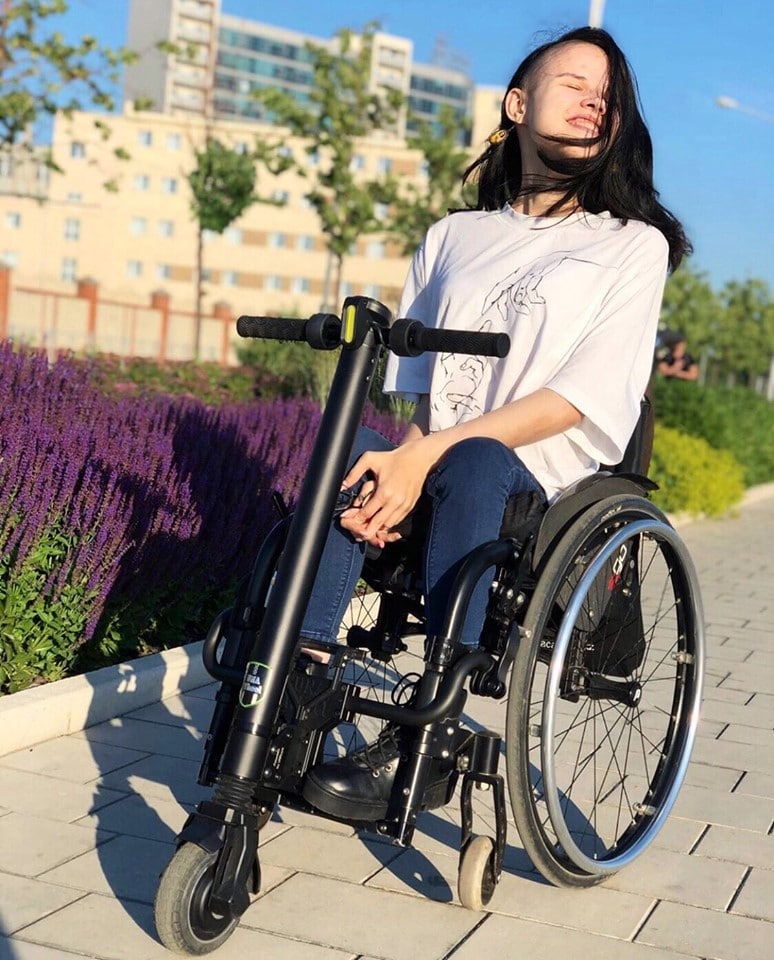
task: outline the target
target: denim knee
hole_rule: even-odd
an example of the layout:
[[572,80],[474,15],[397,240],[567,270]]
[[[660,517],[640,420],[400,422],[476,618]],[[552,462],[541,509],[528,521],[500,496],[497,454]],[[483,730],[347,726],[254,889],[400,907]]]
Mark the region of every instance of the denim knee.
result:
[[438,466],[429,478],[428,491],[435,497],[457,490],[461,493],[475,489],[493,489],[510,487],[517,459],[513,451],[501,442],[491,438],[474,437],[463,440],[453,446],[445,453]]
[[369,427],[361,426],[358,430],[353,445],[348,465],[349,470],[364,453],[372,451],[387,451],[392,449],[396,446],[376,431]]

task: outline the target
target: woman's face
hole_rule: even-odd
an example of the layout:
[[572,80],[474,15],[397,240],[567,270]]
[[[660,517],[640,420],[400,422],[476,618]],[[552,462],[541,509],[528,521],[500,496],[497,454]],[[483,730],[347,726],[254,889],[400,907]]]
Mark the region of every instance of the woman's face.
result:
[[[530,145],[551,158],[581,158],[595,155],[600,148],[599,137],[605,121],[609,66],[605,53],[597,45],[581,42],[570,42],[557,46],[546,53],[528,77],[524,89],[510,89],[505,100],[506,114],[517,124],[522,150]],[[552,138],[575,141],[576,143],[558,142]]]

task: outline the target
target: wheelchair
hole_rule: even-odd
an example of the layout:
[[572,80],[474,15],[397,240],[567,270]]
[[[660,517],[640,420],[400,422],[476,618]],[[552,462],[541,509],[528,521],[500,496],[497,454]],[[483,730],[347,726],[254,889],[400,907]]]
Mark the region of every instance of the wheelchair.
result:
[[[295,511],[282,517],[267,538],[232,607],[217,616],[203,645],[204,665],[220,683],[199,777],[214,793],[189,816],[159,884],[155,905],[156,928],[165,947],[195,956],[215,949],[229,937],[260,887],[257,837],[277,804],[346,822],[409,847],[420,813],[447,805],[460,787],[461,821],[458,898],[468,909],[485,910],[501,876],[510,808],[522,845],[538,871],[555,886],[586,887],[601,882],[643,853],[663,826],[684,780],[698,724],[705,656],[703,618],[695,569],[686,548],[666,517],[646,498],[655,485],[631,468],[642,467],[643,416],[622,465],[583,479],[546,508],[526,494],[509,502],[499,539],[481,546],[467,558],[452,588],[443,629],[436,637],[425,634],[419,563],[421,527],[378,553],[370,550],[337,645],[328,647],[298,641],[299,628],[378,355],[386,348],[408,356],[429,349],[503,356],[509,347],[506,336],[431,330],[412,320],[395,320],[376,300],[347,298],[341,318],[319,314],[302,323],[282,318],[239,318],[240,334],[303,340],[316,348],[342,351],[310,466]],[[388,724],[406,734],[387,812],[370,822],[333,817],[304,798],[304,780],[311,767],[373,739]],[[482,576],[491,581],[488,608],[477,648],[458,643],[470,595]],[[503,705],[501,730],[464,722],[467,696],[491,698]],[[493,807],[493,836],[475,833],[474,794],[477,806],[485,800]]]

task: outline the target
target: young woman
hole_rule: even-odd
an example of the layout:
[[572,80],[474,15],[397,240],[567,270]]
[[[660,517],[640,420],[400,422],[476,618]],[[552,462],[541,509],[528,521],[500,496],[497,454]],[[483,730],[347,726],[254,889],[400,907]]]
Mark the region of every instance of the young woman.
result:
[[[366,543],[381,547],[400,536],[394,530],[424,495],[430,500],[431,514],[424,555],[428,635],[440,631],[449,588],[469,551],[498,535],[506,503],[514,494],[531,491],[547,500],[603,463],[618,463],[634,428],[650,373],[666,269],[676,267],[689,246],[679,222],[660,204],[652,180],[652,143],[638,108],[635,83],[625,57],[606,31],[583,27],[537,49],[524,60],[510,81],[502,103],[501,121],[486,150],[464,175],[478,181],[478,208],[449,215],[430,229],[412,262],[399,313],[434,326],[509,333],[511,353],[501,361],[453,354],[389,359],[384,389],[417,400],[416,414],[397,449],[374,433],[362,432],[345,488],[362,481],[357,506],[345,513],[330,535],[301,635],[332,642],[360,571]],[[372,778],[372,747],[363,754],[317,768],[309,774],[309,799],[330,813],[371,814],[389,794],[392,777]],[[461,642],[477,643],[488,593],[485,577],[472,597]],[[378,761],[394,772],[398,746],[378,743]]]

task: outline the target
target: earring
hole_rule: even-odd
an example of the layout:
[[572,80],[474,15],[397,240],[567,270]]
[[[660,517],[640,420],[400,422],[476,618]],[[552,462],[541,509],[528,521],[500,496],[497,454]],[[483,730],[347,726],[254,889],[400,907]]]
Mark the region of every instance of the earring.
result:
[[510,131],[502,128],[498,128],[491,133],[487,139],[490,145],[497,145],[503,142],[507,137]]

